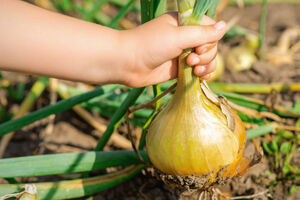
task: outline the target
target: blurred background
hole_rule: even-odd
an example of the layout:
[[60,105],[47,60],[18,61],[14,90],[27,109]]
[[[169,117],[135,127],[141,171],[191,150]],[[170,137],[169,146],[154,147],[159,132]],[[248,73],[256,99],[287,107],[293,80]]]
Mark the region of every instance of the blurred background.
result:
[[[263,126],[274,127],[257,136],[255,142],[260,145],[265,155],[261,163],[255,167],[245,176],[218,187],[227,197],[219,197],[223,199],[240,195],[249,195],[249,199],[300,199],[299,187],[300,183],[300,76],[300,0],[221,0],[216,15],[217,20],[225,20],[230,28],[220,43],[217,58],[217,69],[209,81],[211,88],[219,94],[226,96],[229,100],[240,106],[239,114],[248,129],[253,129]],[[0,156],[5,158],[54,153],[79,152],[84,152],[93,150],[106,129],[114,112],[118,109],[131,89],[121,85],[104,85],[105,95],[88,101],[65,112],[59,113],[35,122],[15,132],[6,140],[2,139],[0,145]],[[0,75],[0,123],[6,122],[27,113],[55,103],[60,100],[94,89],[98,86],[2,71]],[[141,24],[140,2],[135,0],[28,0],[28,2],[49,10],[103,25],[117,29],[131,29]],[[171,187],[156,179],[150,170],[145,171],[128,182],[121,184],[116,187],[95,194],[92,198],[102,200],[124,199],[128,200],[143,199],[198,199],[198,194],[188,191],[183,193]],[[104,149],[109,150],[132,149],[125,124],[121,123],[116,132]],[[146,108],[129,115],[134,137],[138,141],[141,136],[142,128],[153,108]],[[52,176],[17,178],[19,182],[36,182],[78,178],[82,176],[80,173]],[[149,86],[138,99],[136,104],[141,104],[151,99],[153,95],[153,89]],[[176,1],[168,0],[167,11],[176,11]],[[120,168],[109,168],[91,173],[100,174],[115,171]],[[174,81],[170,81],[160,85],[163,91],[172,85]],[[251,151],[254,145],[250,139],[247,151]],[[163,98],[163,102],[170,98],[171,93]],[[7,183],[6,180],[0,178],[0,183]]]

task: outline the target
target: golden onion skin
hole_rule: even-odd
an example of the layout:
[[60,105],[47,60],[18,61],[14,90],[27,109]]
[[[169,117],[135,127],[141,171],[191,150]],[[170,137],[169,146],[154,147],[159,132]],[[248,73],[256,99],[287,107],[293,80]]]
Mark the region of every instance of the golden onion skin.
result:
[[[157,114],[149,127],[146,139],[146,147],[149,158],[155,167],[166,174],[185,177],[187,175],[197,176],[205,179],[203,186],[208,186],[217,181],[232,177],[244,172],[251,165],[250,161],[243,156],[245,145],[246,136],[245,129],[239,117],[229,106],[225,99],[216,97],[210,91],[203,81],[200,81],[198,77],[194,76],[192,68],[185,63],[186,58],[193,50],[187,49],[178,57],[178,75],[177,88],[173,98],[166,105],[161,112]],[[196,4],[204,7],[208,5],[208,1],[182,0],[178,0],[178,12],[179,25],[201,25],[201,19],[200,14],[202,7],[195,6]]]
[[161,171],[167,174],[176,175],[196,175],[201,176],[210,174],[213,183],[217,177],[221,173],[225,176],[234,176],[238,173],[239,163],[241,162],[245,144],[246,136],[245,129],[240,119],[235,112],[232,112],[235,126],[233,131],[227,126],[227,119],[220,107],[207,98],[200,86],[200,82],[198,78],[192,75],[192,68],[185,63],[186,57],[192,50],[187,50],[179,57],[178,78],[177,89],[172,99],[166,105],[161,112],[157,114],[150,126],[146,138],[146,146],[149,158],[154,166]]
[[211,82],[216,81],[221,79],[224,73],[225,69],[224,61],[222,55],[219,53],[217,53],[216,60],[216,67],[215,71],[213,71],[210,75],[210,76],[207,80],[207,82]]

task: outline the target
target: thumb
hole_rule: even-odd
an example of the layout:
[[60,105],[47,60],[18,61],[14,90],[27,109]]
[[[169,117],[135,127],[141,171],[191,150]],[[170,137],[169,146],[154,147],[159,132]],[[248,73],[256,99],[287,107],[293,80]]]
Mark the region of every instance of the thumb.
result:
[[226,24],[224,21],[220,21],[212,25],[189,26],[180,26],[179,28],[179,32],[178,36],[180,48],[184,49],[189,48],[193,48],[207,43],[211,43],[215,42],[219,40],[223,37],[226,32],[227,28]]

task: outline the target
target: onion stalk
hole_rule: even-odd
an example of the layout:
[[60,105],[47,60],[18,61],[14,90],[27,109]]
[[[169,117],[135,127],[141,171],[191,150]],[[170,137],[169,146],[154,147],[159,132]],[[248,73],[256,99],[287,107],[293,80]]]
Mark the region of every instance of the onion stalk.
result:
[[[178,71],[177,88],[173,97],[156,116],[149,127],[146,139],[146,147],[149,158],[155,167],[166,175],[163,180],[170,175],[175,179],[179,180],[187,180],[185,184],[180,181],[175,182],[178,186],[183,187],[189,186],[196,187],[205,187],[232,177],[242,173],[250,166],[250,160],[242,156],[245,148],[246,135],[244,125],[238,116],[228,104],[225,98],[216,96],[208,87],[205,81],[200,79],[194,75],[192,67],[187,65],[186,58],[194,49],[185,49],[178,59]],[[201,18],[210,9],[215,9],[217,1],[213,0],[178,0],[179,15],[179,25],[201,25]],[[193,183],[189,182],[193,179]]]

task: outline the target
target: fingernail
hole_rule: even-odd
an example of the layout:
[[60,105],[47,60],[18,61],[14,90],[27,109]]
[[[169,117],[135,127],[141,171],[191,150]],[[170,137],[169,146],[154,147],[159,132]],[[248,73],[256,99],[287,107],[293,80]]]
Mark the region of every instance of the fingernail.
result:
[[206,70],[206,67],[205,66],[201,66],[198,71],[199,75],[203,74]]
[[220,21],[218,22],[214,25],[217,31],[219,31],[223,30],[226,26],[225,22],[224,21]]
[[205,79],[206,80],[210,78],[211,74],[207,74],[205,75],[200,77],[200,79]]
[[194,59],[193,57],[192,64],[194,65],[198,64],[200,62],[200,58],[199,57],[195,57]]

